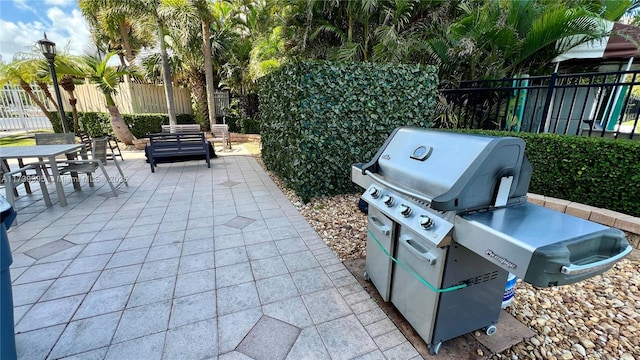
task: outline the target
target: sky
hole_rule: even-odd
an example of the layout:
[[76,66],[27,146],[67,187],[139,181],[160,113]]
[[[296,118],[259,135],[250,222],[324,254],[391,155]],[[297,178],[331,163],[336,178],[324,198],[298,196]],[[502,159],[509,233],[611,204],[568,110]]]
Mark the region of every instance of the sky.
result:
[[38,40],[42,39],[45,31],[48,39],[54,42],[58,53],[62,52],[66,47],[69,54],[80,55],[91,50],[92,44],[88,26],[78,7],[76,0],[0,0],[0,62],[10,63],[15,53],[22,52],[29,52]]

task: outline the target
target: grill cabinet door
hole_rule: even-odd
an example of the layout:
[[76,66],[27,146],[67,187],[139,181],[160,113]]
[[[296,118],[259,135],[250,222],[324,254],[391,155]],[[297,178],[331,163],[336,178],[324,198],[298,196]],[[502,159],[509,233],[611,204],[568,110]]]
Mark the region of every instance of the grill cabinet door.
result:
[[394,251],[395,223],[389,218],[371,205],[368,210],[368,231],[366,259],[366,272],[380,294],[384,301],[389,301],[391,280],[392,261],[386,253],[393,255]]
[[442,280],[447,249],[437,247],[429,241],[405,227],[400,227],[396,255],[398,260],[403,266],[395,265],[393,275],[391,295],[391,301],[423,339],[431,345],[434,323],[437,316],[436,310],[441,295],[429,288],[405,269],[405,267],[436,288],[440,288]]

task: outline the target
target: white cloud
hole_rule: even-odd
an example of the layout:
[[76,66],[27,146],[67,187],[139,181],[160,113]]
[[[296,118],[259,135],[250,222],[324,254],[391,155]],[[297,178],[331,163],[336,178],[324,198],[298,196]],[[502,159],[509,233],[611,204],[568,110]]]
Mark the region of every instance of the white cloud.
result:
[[79,9],[72,10],[71,14],[65,14],[60,8],[54,7],[47,10],[47,16],[52,23],[52,34],[59,33],[59,39],[64,39],[58,43],[63,47],[69,45],[69,53],[76,55],[80,55],[86,52],[93,46],[89,29],[87,24]]
[[0,29],[2,29],[2,35],[0,38],[0,56],[2,57],[2,61],[9,62],[12,60],[14,54],[18,52],[28,52],[32,48],[36,41],[42,38],[42,34],[45,29],[41,22],[32,22],[25,24],[21,22],[15,23],[10,22],[0,19]]
[[48,5],[65,7],[69,6],[73,4],[75,0],[45,0],[44,3]]
[[47,18],[45,19],[50,24],[45,24],[39,21],[23,22],[12,22],[0,19],[0,27],[2,34],[0,37],[0,60],[7,62],[11,61],[15,53],[20,52],[27,52],[31,50],[38,40],[42,39],[44,31],[46,32],[48,39],[56,43],[57,52],[63,51],[68,45],[68,53],[76,55],[81,55],[92,47],[92,43],[87,24],[80,11],[76,9],[66,13],[58,7],[53,7],[46,10]]
[[27,4],[27,0],[13,0],[15,7],[22,10],[27,10],[37,14],[37,10],[33,7]]

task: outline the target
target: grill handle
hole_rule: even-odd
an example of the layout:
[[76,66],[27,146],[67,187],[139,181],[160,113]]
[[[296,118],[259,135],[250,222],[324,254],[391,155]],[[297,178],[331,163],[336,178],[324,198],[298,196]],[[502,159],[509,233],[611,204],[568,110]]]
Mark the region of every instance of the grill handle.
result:
[[383,179],[379,176],[369,170],[365,170],[365,174],[369,176],[372,180],[394,191],[399,193],[430,204],[432,201],[432,199],[425,197],[421,194],[410,190],[406,188],[395,185]]
[[391,232],[391,228],[383,223],[383,222],[376,217],[371,215],[370,219],[377,231],[384,235],[388,236]]
[[588,264],[584,265],[577,265],[571,264],[567,266],[562,266],[561,273],[567,275],[578,275],[590,272],[598,271],[610,266],[614,263],[623,258],[627,255],[633,250],[632,246],[629,245],[621,252],[615,256]]
[[429,250],[424,248],[414,240],[410,237],[406,236],[401,236],[400,239],[401,240],[400,244],[403,245],[419,259],[425,262],[430,265],[435,265],[437,257],[430,253]]

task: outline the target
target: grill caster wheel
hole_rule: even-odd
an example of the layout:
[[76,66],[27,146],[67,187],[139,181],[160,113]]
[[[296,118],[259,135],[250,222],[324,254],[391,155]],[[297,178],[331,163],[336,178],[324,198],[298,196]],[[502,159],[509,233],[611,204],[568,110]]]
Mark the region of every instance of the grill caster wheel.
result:
[[443,342],[438,342],[438,343],[430,345],[429,348],[429,353],[432,355],[436,355],[439,353],[442,343]]
[[486,335],[490,336],[494,335],[497,331],[497,329],[495,325],[489,325],[485,330]]
[[370,277],[368,273],[365,271],[363,275],[364,280],[366,281],[370,281]]

